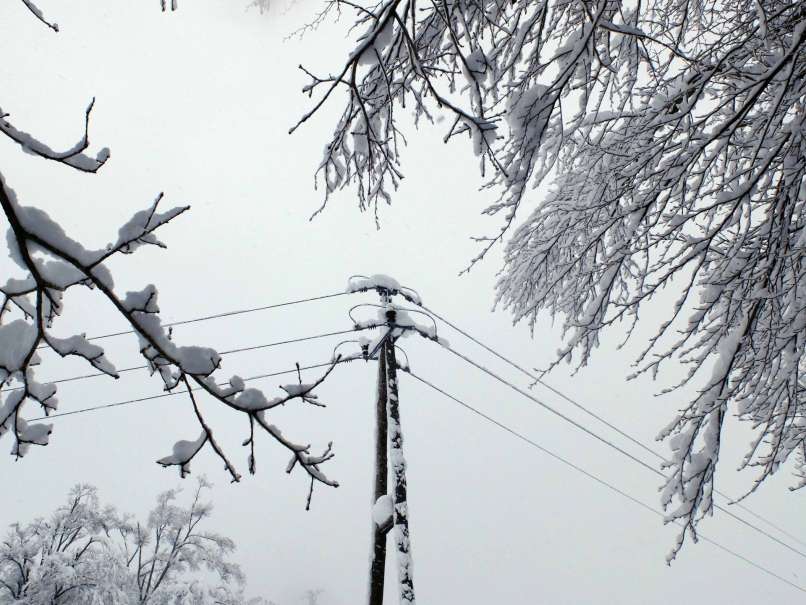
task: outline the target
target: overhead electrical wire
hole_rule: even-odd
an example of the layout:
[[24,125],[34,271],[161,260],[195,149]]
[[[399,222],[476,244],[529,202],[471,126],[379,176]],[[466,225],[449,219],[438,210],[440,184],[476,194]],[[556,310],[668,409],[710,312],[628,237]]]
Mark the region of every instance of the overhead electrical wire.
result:
[[[407,371],[409,375],[495,425],[596,482],[647,510],[659,516],[664,517],[662,513],[613,485],[546,448],[450,394],[413,372]],[[80,414],[89,413],[112,408],[135,404],[157,399],[181,395],[186,391],[175,391],[80,409],[32,419],[30,421],[38,421]],[[795,589],[806,592],[803,588],[759,564],[728,548],[699,532],[698,537],[740,560],[752,566]],[[353,357],[348,359],[319,363],[276,372],[266,373],[245,378],[244,381],[251,381],[329,366],[334,363],[338,364],[353,361]],[[191,391],[198,391],[202,387],[194,387]]]
[[[409,371],[408,375],[458,404],[480,417],[526,443],[594,481],[658,516],[665,518],[664,513],[645,503],[605,480],[579,466],[560,455],[546,448],[538,443],[449,393],[413,372]],[[806,592],[806,588],[800,586],[758,563],[725,546],[698,531],[698,538],[703,540],[736,558],[799,591]]]
[[[444,317],[420,302],[421,308],[487,351],[553,392],[645,451],[665,461],[662,455],[589,409],[482,342]],[[449,346],[442,345],[447,350],[483,372],[498,380],[580,430],[652,472],[662,477],[663,473],[592,430],[575,421],[550,405],[540,400]],[[166,328],[189,324],[325,299],[346,295],[351,292],[338,292],[241,310],[230,311],[164,324]],[[332,336],[353,333],[356,329],[349,329],[223,351],[218,354],[223,355],[255,350]],[[117,407],[180,394],[176,392],[156,395],[50,415],[32,420],[41,420]],[[805,558],[806,554],[768,533],[715,502],[715,508],[793,552]],[[798,543],[805,545],[800,539],[743,505],[738,506],[742,509]],[[51,381],[53,383],[63,383],[107,375],[100,372]],[[96,340],[134,333],[135,329],[91,337],[87,340]],[[295,372],[297,369],[251,377],[245,380],[253,380]],[[145,369],[149,366],[142,365],[121,369],[118,373]],[[304,367],[299,370],[313,369],[331,364],[325,363]],[[0,392],[15,390],[21,387],[0,389]],[[730,500],[728,496],[715,489],[716,493]]]
[[[660,471],[581,424],[568,417],[546,403],[541,401],[450,347],[446,345],[447,350],[482,371],[495,378],[546,409],[585,433],[617,451],[626,457],[659,476],[665,476]],[[141,398],[86,408],[79,410],[51,415],[35,419],[40,420],[132,404],[175,395],[181,393],[163,393]],[[275,346],[354,332],[356,330],[345,330],[314,335],[248,347],[239,348],[221,352],[221,355],[254,350]],[[806,554],[775,537],[718,504],[714,504],[715,507],[737,521],[764,535],[780,545],[805,558]],[[100,373],[52,381],[54,383],[85,379],[105,375]],[[257,379],[292,372],[296,370],[252,377],[248,380]],[[149,366],[138,366],[120,370],[120,372],[145,369]],[[312,369],[316,367],[322,367],[329,364],[320,364],[300,369]],[[13,390],[19,387],[4,390]]]
[[[218,352],[220,356],[263,349],[284,345],[296,343],[340,335],[353,333],[370,328],[370,326],[330,332],[273,342],[222,351]],[[44,381],[52,384],[57,384],[99,377],[108,376],[110,375],[104,372],[98,372],[89,374],[74,376],[66,378]],[[119,374],[138,370],[147,369],[149,365],[139,365],[115,370]],[[0,389],[0,393],[10,391],[18,390],[24,387],[9,387]]]
[[440,315],[423,305],[420,305],[423,309],[453,329],[501,360],[508,364],[536,382],[547,388],[588,415],[594,418],[606,426],[631,442],[638,447],[663,460],[664,457],[651,448],[594,412],[547,383],[515,362],[501,354],[460,328],[456,325]]
[[[539,405],[556,416],[634,462],[658,476],[665,478],[665,476],[661,471],[580,423],[567,416],[549,404],[543,401],[475,361],[452,348],[448,344],[441,343],[441,347],[458,357],[477,369],[499,381],[524,397]],[[776,543],[806,559],[806,554],[796,548],[734,513],[720,504],[714,503],[714,507],[738,522],[765,536]]]
[[[350,294],[350,292],[343,291],[338,292],[267,305],[239,310],[228,311],[200,317],[188,319],[162,324],[165,327],[173,327],[211,320],[226,317],[234,316],[299,304],[332,298]],[[87,340],[91,341],[109,338],[136,333],[136,329],[123,331],[89,337]],[[49,348],[47,345],[43,345],[39,348]]]
[[[152,400],[186,394],[188,390],[179,390],[117,402],[98,405],[86,408],[51,414],[37,418],[29,419],[29,422],[48,420],[61,417],[94,412],[106,409],[140,403]],[[308,370],[351,362],[354,358],[343,359],[304,366],[296,367],[292,369],[252,376],[242,379],[246,382]],[[190,389],[192,391],[198,391],[203,388],[198,386]],[[217,386],[225,386],[229,383],[221,382]]]
[[[662,461],[667,462],[666,458],[654,449],[594,412],[590,409],[543,380],[517,363],[492,348],[438,313],[421,303],[417,305],[422,309],[485,350],[551,391],[586,414],[598,421],[643,450]],[[724,498],[730,503],[803,546],[806,546],[806,542],[763,516],[757,513],[747,506],[719,490],[714,489],[715,493]]]
[[[409,371],[410,376],[457,403],[482,418],[594,481],[658,516],[665,517],[660,511],[634,497],[612,484],[577,465],[558,454],[546,448],[529,438],[480,411],[413,372]],[[186,391],[177,391],[150,396],[60,413],[40,418],[32,419],[33,421],[86,413],[168,397],[182,395]],[[756,568],[774,578],[801,592],[806,592],[805,589],[763,566],[732,550],[698,531],[698,537],[740,560]],[[250,381],[329,366],[332,362],[325,362],[296,368],[248,377],[243,381]],[[338,360],[334,363],[346,363],[354,359]],[[194,387],[192,391],[199,391],[201,387]]]

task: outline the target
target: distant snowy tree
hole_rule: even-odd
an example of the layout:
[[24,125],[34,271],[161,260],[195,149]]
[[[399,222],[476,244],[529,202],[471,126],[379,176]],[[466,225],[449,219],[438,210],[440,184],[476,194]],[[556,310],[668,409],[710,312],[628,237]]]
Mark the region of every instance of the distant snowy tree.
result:
[[79,484],[70,493],[66,504],[58,508],[49,520],[39,519],[27,525],[13,525],[0,546],[0,604],[39,605],[94,603],[127,603],[128,583],[125,564],[121,557],[116,557],[108,534],[120,524],[114,509],[101,509],[94,487]]
[[[319,468],[333,456],[329,445],[320,456],[312,454],[309,445],[293,443],[268,419],[267,412],[292,400],[311,401],[313,391],[333,369],[338,359],[314,382],[294,386],[276,397],[267,397],[258,389],[248,388],[237,375],[222,381],[219,372],[222,357],[213,349],[195,346],[178,346],[162,324],[156,286],[148,285],[139,291],[124,293],[117,292],[108,262],[113,256],[130,254],[145,245],[165,247],[154,232],[187,210],[188,205],[160,211],[161,193],[155,202],[126,221],[109,244],[99,249],[89,249],[73,239],[43,210],[25,205],[18,199],[4,175],[0,173],[0,207],[8,225],[6,237],[10,257],[20,271],[0,282],[0,388],[0,436],[10,433],[13,456],[24,456],[31,445],[47,445],[53,425],[44,423],[29,424],[22,412],[27,403],[36,405],[47,415],[57,408],[56,385],[36,380],[35,368],[41,361],[39,351],[47,346],[61,356],[78,356],[101,372],[117,378],[115,367],[106,357],[102,347],[89,341],[83,334],[58,339],[50,330],[61,313],[64,293],[72,287],[83,286],[96,290],[138,335],[140,351],[152,372],[158,374],[166,390],[186,389],[200,429],[199,437],[175,443],[172,454],[157,461],[164,466],[178,466],[183,477],[189,470],[191,461],[207,444],[223,462],[233,482],[241,476],[217,442],[196,401],[201,395],[242,414],[250,435],[244,444],[250,446],[248,465],[250,472],[255,472],[255,428],[262,430],[292,454],[288,471],[299,465],[309,476],[312,490],[314,483],[336,486]],[[7,114],[0,110],[0,132],[27,153],[72,169],[94,174],[111,156],[106,148],[90,156],[89,126],[94,99],[86,110],[82,137],[73,147],[59,152],[10,122]],[[21,0],[20,4],[56,32],[59,27],[47,19],[32,0]],[[164,11],[169,3],[161,2]]]
[[795,453],[798,472],[806,484],[806,256],[806,3],[777,0],[650,0],[642,3],[613,0],[464,0],[352,2],[331,0],[317,19],[353,11],[359,41],[342,66],[327,76],[312,76],[305,93],[320,95],[300,124],[308,120],[339,89],[348,99],[318,170],[328,193],[355,184],[362,210],[389,201],[401,178],[402,111],[409,110],[419,123],[447,116],[445,141],[466,133],[487,177],[483,189],[498,195],[484,213],[503,216],[501,230],[486,240],[477,260],[510,231],[528,191],[544,181],[553,181],[549,196],[509,235],[497,296],[499,303],[533,327],[541,311],[558,316],[568,336],[558,358],[586,365],[603,328],[625,319],[629,337],[643,305],[665,287],[679,294],[670,318],[661,324],[638,361],[638,371],[655,373],[666,360],[677,357],[691,369],[684,383],[702,375],[697,395],[660,434],[673,448],[663,499],[670,519],[684,523],[681,541],[712,508],[712,494],[724,420],[730,410],[755,428],[758,435],[742,464],[760,470],[754,489]]
[[319,602],[319,596],[325,592],[321,589],[312,590],[314,589],[308,589],[304,594],[303,599],[306,603],[306,605],[317,605]]
[[247,8],[255,7],[259,10],[261,14],[268,13],[271,7],[271,0],[253,0],[248,4]]
[[210,485],[200,479],[189,508],[176,505],[177,489],[160,494],[147,522],[141,524],[109,507],[101,507],[95,488],[79,484],[70,493],[66,504],[58,508],[48,521],[40,519],[26,526],[14,525],[0,547],[0,604],[31,605],[170,605],[243,605],[257,601],[245,599],[242,591],[243,575],[239,567],[228,559],[235,547],[231,540],[206,529],[212,508],[201,499],[202,491]]
[[[127,519],[119,528],[126,564],[135,581],[138,603],[207,603],[238,604],[244,601],[239,589],[243,582],[243,575],[239,567],[227,560],[236,547],[230,538],[203,529],[212,512],[212,504],[202,501],[202,491],[210,485],[203,478],[198,481],[190,508],[184,508],[175,504],[178,490],[170,490],[158,495],[157,505],[151,512],[145,525]],[[193,576],[200,571],[212,572],[220,582],[210,588]]]

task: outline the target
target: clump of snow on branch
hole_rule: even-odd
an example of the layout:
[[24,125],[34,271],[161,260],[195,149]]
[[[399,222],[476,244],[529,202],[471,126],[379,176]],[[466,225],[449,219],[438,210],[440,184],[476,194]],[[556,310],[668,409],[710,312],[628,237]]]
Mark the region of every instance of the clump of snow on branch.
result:
[[157,460],[157,463],[163,466],[179,466],[181,475],[184,478],[190,471],[190,462],[195,456],[207,441],[207,433],[203,430],[198,439],[192,441],[184,440],[177,441],[174,445],[172,454]]

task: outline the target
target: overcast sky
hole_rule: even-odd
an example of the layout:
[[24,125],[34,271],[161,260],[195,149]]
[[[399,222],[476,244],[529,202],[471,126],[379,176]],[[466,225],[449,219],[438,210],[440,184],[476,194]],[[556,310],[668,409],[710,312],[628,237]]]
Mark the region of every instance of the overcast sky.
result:
[[[143,250],[114,262],[118,292],[156,283],[165,320],[172,321],[341,291],[351,274],[387,273],[420,292],[426,304],[528,367],[544,367],[560,344],[560,334],[545,317],[531,337],[526,326],[512,326],[505,312],[490,313],[500,249],[466,276],[457,276],[478,249],[468,237],[496,232],[496,219],[478,215],[491,199],[478,188],[477,163],[468,144],[442,145],[440,125],[412,133],[404,157],[405,179],[391,207],[381,208],[379,231],[371,214],[360,214],[353,191],[334,196],[325,211],[309,223],[323,196],[313,188],[313,173],[340,106],[333,103],[291,137],[286,131],[312,102],[299,91],[307,82],[298,63],[323,74],[340,68],[347,22],[326,24],[301,39],[286,36],[312,18],[319,4],[300,1],[287,10],[277,2],[267,16],[245,9],[246,0],[185,0],[176,13],[161,14],[158,1],[40,0],[41,8],[62,27],[55,35],[13,1],[0,3],[2,107],[23,128],[57,146],[69,146],[80,133],[84,106],[96,96],[91,133],[94,147],[110,146],[113,157],[98,175],[85,175],[22,153],[8,141],[0,141],[0,169],[23,203],[44,208],[89,248],[114,240],[118,225],[164,190],[166,205],[192,203],[192,210],[161,232],[169,250]],[[663,562],[676,533],[654,516],[405,376],[401,379],[401,411],[406,447],[416,590],[421,603],[725,603],[794,602],[798,591],[706,543],[688,544],[671,568]],[[357,362],[338,368],[318,393],[327,409],[293,406],[270,415],[292,439],[322,447],[332,439],[337,456],[326,468],[342,487],[315,491],[312,511],[304,511],[307,482],[301,474],[285,475],[286,453],[264,436],[258,440],[258,474],[231,486],[218,459],[206,450],[192,465],[214,482],[215,529],[234,538],[252,595],[264,595],[282,605],[299,603],[306,588],[323,588],[323,605],[353,605],[364,600],[370,532],[374,366]],[[175,397],[54,420],[51,446],[33,449],[24,460],[0,459],[0,526],[50,513],[76,482],[94,483],[104,501],[144,516],[160,491],[179,484],[178,472],[154,464],[178,440],[199,434],[188,401]],[[659,479],[431,344],[411,338],[401,342],[415,372],[641,500],[657,507]],[[641,340],[619,351],[616,327],[588,367],[574,376],[561,367],[547,381],[648,443],[686,399],[685,392],[659,398],[652,395],[678,376],[672,370],[662,384],[624,380]],[[352,327],[346,312],[354,305],[377,300],[371,295],[355,295],[179,327],[176,341],[230,349]],[[804,587],[803,559],[719,514],[702,525],[704,534]],[[141,373],[128,373],[118,381],[94,379],[60,385],[61,412],[160,393],[160,382]],[[223,371],[246,376],[327,360],[338,338],[226,356]],[[793,482],[785,470],[746,502],[754,510],[805,539],[803,494],[785,489]],[[83,290],[70,296],[56,332],[99,334],[126,328],[120,318],[95,293]],[[238,468],[245,474],[247,421],[208,402],[205,411]],[[731,424],[717,487],[733,495],[750,485],[752,476],[734,472],[750,434]],[[462,337],[440,327],[452,345],[524,387],[528,381]],[[122,337],[106,341],[108,356],[119,368],[139,364],[136,338]],[[638,455],[643,453],[582,415],[540,386],[534,394]],[[86,368],[45,353],[40,377],[60,378],[86,372]],[[640,338],[664,312],[664,300],[646,311]],[[289,380],[276,377],[258,383],[269,390]],[[0,273],[5,278],[12,265],[3,257]]]

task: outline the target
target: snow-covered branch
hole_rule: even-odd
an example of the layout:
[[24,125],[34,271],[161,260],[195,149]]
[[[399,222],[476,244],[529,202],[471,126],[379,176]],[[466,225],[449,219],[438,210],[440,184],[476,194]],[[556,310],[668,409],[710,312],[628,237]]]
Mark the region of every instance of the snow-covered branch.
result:
[[[22,411],[27,403],[36,403],[48,416],[57,406],[55,383],[37,383],[35,368],[41,362],[39,350],[47,347],[62,356],[78,356],[101,372],[117,379],[115,367],[106,357],[102,347],[88,341],[83,334],[58,339],[50,330],[61,314],[64,292],[78,285],[93,289],[115,309],[138,336],[140,349],[152,374],[158,374],[166,391],[185,386],[202,434],[196,440],[176,442],[171,455],[158,460],[164,466],[178,466],[182,477],[188,473],[191,461],[207,445],[222,461],[233,482],[241,477],[215,437],[213,430],[205,418],[195,392],[244,416],[250,428],[248,467],[254,473],[254,426],[261,426],[278,443],[290,451],[312,480],[335,487],[338,483],[327,478],[319,467],[333,457],[330,445],[325,456],[311,456],[309,448],[290,441],[265,417],[269,410],[295,400],[321,406],[314,391],[340,362],[338,358],[313,382],[285,387],[283,394],[271,398],[256,388],[247,388],[237,375],[224,382],[218,375],[222,357],[213,348],[177,345],[160,319],[157,288],[151,284],[136,292],[117,293],[108,261],[115,255],[133,253],[143,246],[165,247],[155,232],[187,210],[188,205],[161,211],[162,194],[147,208],[134,214],[119,230],[114,240],[102,249],[88,249],[70,237],[44,210],[22,205],[0,173],[0,205],[8,225],[7,239],[10,257],[21,273],[0,284],[0,388],[0,430],[0,436],[8,432],[13,440],[12,453],[21,458],[32,445],[47,445],[53,424],[27,422]],[[8,122],[8,114],[0,112],[0,131],[28,153],[80,171],[94,173],[109,159],[109,150],[103,149],[93,157],[85,152],[90,148],[89,127],[94,98],[85,111],[84,134],[72,148],[60,152]],[[31,13],[50,26],[34,2],[21,0]],[[162,10],[178,8],[176,0],[161,2]]]
[[[355,183],[362,208],[389,199],[400,178],[401,111],[408,110],[417,121],[448,117],[446,139],[468,133],[475,152],[493,165],[483,187],[496,197],[484,212],[503,217],[501,229],[484,238],[477,260],[508,233],[504,265],[498,286],[498,302],[533,328],[541,311],[561,319],[567,338],[556,359],[586,364],[604,328],[619,323],[629,339],[643,305],[667,287],[677,291],[676,302],[638,360],[637,371],[655,373],[670,359],[679,359],[690,369],[684,383],[699,381],[698,393],[660,436],[670,440],[674,454],[663,496],[671,520],[682,520],[687,534],[709,512],[724,420],[731,411],[756,428],[757,436],[742,464],[760,469],[756,486],[796,453],[801,476],[805,459],[806,279],[806,158],[806,10],[802,3],[762,0],[698,3],[657,0],[636,4],[614,0],[518,0],[504,3],[493,0],[357,3],[331,0],[327,11],[355,11],[356,45],[335,77],[313,77],[305,92],[323,91],[303,121],[309,119],[339,86],[348,92],[346,105],[319,167],[329,192]],[[516,215],[529,191],[553,178],[548,198],[515,228]]]
[[33,1],[34,0],[21,0],[23,4],[30,12],[37,19],[42,23],[51,29],[55,32],[58,32],[59,30],[58,24],[50,21],[45,17],[43,13]]
[[110,157],[109,149],[103,148],[94,157],[83,153],[90,147],[89,134],[89,129],[91,113],[95,102],[94,97],[85,110],[83,135],[72,147],[63,151],[56,151],[39,139],[13,126],[7,119],[10,115],[0,110],[0,131],[13,141],[20,145],[25,152],[33,155],[64,164],[79,171],[92,173],[97,172]]
[[[104,357],[102,348],[77,335],[67,339],[57,339],[48,333],[52,323],[61,312],[61,301],[65,290],[76,285],[84,285],[95,289],[112,304],[138,334],[141,352],[152,372],[159,374],[167,391],[183,383],[187,387],[196,415],[203,430],[199,440],[177,442],[172,455],[161,459],[159,464],[179,466],[183,477],[188,471],[190,462],[206,443],[220,456],[234,481],[241,477],[224,454],[204,419],[188,382],[192,381],[213,399],[264,424],[263,413],[296,398],[310,402],[315,396],[312,392],[334,368],[338,359],[313,383],[286,389],[283,396],[268,398],[258,389],[245,387],[243,380],[234,376],[226,389],[217,385],[214,375],[221,361],[218,353],[211,348],[176,345],[160,320],[156,288],[152,285],[121,297],[115,292],[112,274],[104,263],[115,254],[131,254],[144,245],[165,246],[155,235],[156,230],[186,211],[189,207],[178,207],[159,212],[160,195],[152,206],[137,213],[120,228],[116,241],[99,250],[88,250],[72,239],[43,211],[19,205],[13,192],[0,177],[0,204],[11,224],[9,241],[16,245],[11,257],[28,273],[24,279],[11,279],[2,289],[4,306],[13,305],[24,313],[24,318],[0,326],[0,382],[20,381],[23,388],[9,391],[0,414],[0,426],[11,431],[16,440],[15,453],[22,456],[30,444],[45,445],[52,426],[47,424],[28,425],[19,413],[26,400],[37,401],[47,413],[56,407],[55,384],[41,385],[34,380],[34,365],[40,360],[36,350],[42,345],[48,345],[61,355],[81,356],[99,370],[116,377],[114,366]],[[307,447],[298,446],[286,440],[277,428],[266,431],[279,443],[296,454],[310,476],[329,485],[336,485],[304,459]]]

